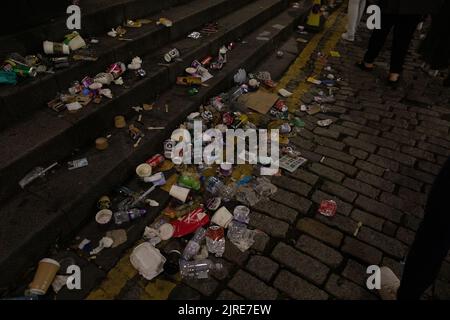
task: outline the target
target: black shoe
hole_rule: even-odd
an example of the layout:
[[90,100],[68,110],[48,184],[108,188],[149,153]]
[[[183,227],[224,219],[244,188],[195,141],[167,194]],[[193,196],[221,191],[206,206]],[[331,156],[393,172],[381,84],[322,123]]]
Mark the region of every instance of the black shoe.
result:
[[373,70],[375,68],[373,67],[367,67],[364,62],[360,62],[356,63],[356,66],[363,71],[369,72]]

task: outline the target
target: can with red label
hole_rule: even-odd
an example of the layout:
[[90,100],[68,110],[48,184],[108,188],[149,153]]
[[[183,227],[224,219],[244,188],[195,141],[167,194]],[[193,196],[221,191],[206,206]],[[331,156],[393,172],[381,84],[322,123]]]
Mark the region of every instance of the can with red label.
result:
[[165,160],[164,156],[160,154],[157,154],[155,155],[146,161],[146,163],[153,167],[156,167],[163,163]]
[[109,66],[106,72],[112,74],[115,79],[119,78],[123,73],[126,69],[125,65],[121,62],[116,62]]

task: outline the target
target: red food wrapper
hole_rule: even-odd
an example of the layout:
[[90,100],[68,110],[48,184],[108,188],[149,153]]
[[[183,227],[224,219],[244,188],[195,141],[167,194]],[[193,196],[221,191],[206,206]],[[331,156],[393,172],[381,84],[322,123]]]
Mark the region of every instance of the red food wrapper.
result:
[[337,205],[335,201],[331,200],[323,200],[320,205],[318,212],[323,215],[328,217],[332,217],[335,216],[337,208]]
[[199,228],[209,223],[210,219],[202,207],[201,207],[178,219],[170,223],[173,225],[174,229],[173,237],[177,238],[178,237],[182,237],[186,235],[190,234],[194,232]]

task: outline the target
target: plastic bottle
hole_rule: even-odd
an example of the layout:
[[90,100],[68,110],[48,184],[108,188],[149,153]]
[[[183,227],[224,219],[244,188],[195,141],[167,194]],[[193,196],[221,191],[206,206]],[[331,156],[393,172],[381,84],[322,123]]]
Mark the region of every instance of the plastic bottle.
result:
[[191,240],[188,243],[185,248],[183,252],[182,257],[184,260],[190,260],[199,252],[201,245],[201,243],[205,237],[207,231],[203,228],[199,228],[195,233]]
[[209,272],[213,270],[221,270],[223,266],[219,263],[215,264],[211,260],[207,259],[201,259],[203,260],[190,261],[180,260],[180,273],[183,278],[187,278],[204,279],[208,278]]
[[145,215],[147,210],[143,209],[128,209],[130,210],[123,211],[119,211],[114,214],[115,222],[116,224],[120,224],[134,220]]

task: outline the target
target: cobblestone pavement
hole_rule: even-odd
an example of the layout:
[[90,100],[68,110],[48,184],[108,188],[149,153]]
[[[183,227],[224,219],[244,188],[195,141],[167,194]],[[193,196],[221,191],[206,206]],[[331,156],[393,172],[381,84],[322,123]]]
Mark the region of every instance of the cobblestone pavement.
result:
[[[370,74],[359,71],[352,65],[362,57],[370,32],[364,28],[354,44],[346,43],[339,39],[345,24],[344,7],[331,16],[324,31],[314,36],[290,68],[279,81],[279,86],[295,92],[288,100],[290,110],[299,114],[306,124],[305,129],[293,142],[310,161],[306,166],[293,173],[271,179],[280,189],[271,199],[257,204],[252,213],[251,226],[264,231],[250,251],[243,253],[228,242],[223,261],[225,272],[213,273],[209,280],[197,281],[161,277],[149,282],[139,276],[129,263],[129,256],[125,255],[99,288],[91,293],[88,299],[201,299],[378,299],[378,295],[366,289],[367,265],[388,265],[400,276],[403,262],[423,215],[423,208],[433,179],[450,153],[450,109],[449,104],[450,92],[442,87],[440,80],[428,77],[420,69],[420,59],[414,52],[407,58],[403,84],[395,91],[383,85],[387,71],[388,51],[378,60],[376,73]],[[314,88],[304,80],[309,76],[318,74],[327,65],[331,65],[344,80],[330,111],[312,116],[296,111],[305,93]],[[433,288],[428,291],[425,298],[450,299],[450,257],[448,257]],[[334,199],[338,205],[337,215],[332,219],[317,214],[318,203],[324,199]],[[332,118],[335,122],[328,128],[317,127],[316,120]],[[318,51],[327,56],[330,50],[338,51],[341,56],[325,60],[317,56]]]

